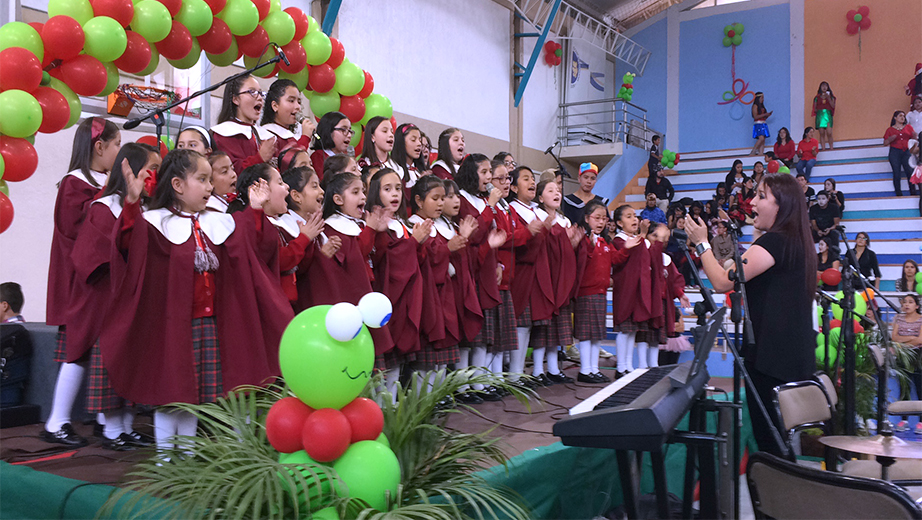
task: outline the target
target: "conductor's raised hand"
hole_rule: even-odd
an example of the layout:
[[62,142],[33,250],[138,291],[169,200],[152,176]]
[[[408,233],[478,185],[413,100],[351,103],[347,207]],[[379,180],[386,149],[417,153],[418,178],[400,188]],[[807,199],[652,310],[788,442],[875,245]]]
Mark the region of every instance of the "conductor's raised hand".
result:
[[702,223],[700,224],[695,221],[690,215],[686,215],[685,219],[686,219],[685,229],[690,241],[694,246],[707,241],[707,229],[706,225]]

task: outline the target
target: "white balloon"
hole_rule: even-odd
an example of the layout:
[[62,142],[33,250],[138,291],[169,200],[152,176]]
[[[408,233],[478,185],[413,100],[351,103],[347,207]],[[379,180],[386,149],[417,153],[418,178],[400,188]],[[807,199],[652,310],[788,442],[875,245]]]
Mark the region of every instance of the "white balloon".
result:
[[342,342],[350,341],[356,337],[361,330],[363,322],[363,317],[358,307],[347,302],[342,302],[332,306],[325,317],[325,323],[328,333],[336,340]]
[[391,302],[384,294],[377,292],[373,292],[365,295],[359,300],[358,307],[365,325],[371,328],[379,328],[385,325],[389,322],[393,310]]

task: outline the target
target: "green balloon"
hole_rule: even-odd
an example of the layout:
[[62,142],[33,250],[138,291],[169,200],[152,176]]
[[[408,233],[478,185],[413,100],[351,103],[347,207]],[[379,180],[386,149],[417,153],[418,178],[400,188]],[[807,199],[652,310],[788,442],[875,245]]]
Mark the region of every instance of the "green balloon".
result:
[[60,92],[68,102],[70,113],[70,117],[65,128],[68,128],[78,122],[79,120],[82,109],[82,104],[78,96],[69,86],[59,79],[52,77],[49,83],[49,86]]
[[9,189],[8,185],[6,181],[0,180],[0,190],[4,195],[9,196]]
[[400,482],[400,467],[398,459],[390,448],[376,441],[360,441],[351,445],[342,456],[333,463],[333,468],[345,485],[347,489],[340,489],[338,494],[364,500],[372,507],[381,511],[386,510],[388,493],[393,501],[396,496],[397,487]]
[[[306,497],[303,489],[297,490],[299,509],[309,510],[311,505],[315,506],[320,505],[321,493],[326,500],[332,499],[332,474],[328,467],[310,458],[303,449],[290,454],[280,454],[279,462],[283,464],[299,465],[287,471],[293,478],[297,469],[307,481],[313,481],[314,477],[311,472],[320,477],[326,479],[321,481],[319,489],[316,485],[312,486]],[[278,478],[283,478],[280,472]]]
[[[838,304],[834,303],[831,306],[832,313],[834,318],[838,320],[842,320],[843,310]],[[843,291],[839,291],[833,296],[837,300],[841,300],[844,296]]]
[[359,67],[347,59],[339,66],[335,70],[336,77],[335,88],[342,96],[353,96],[359,93],[364,86],[365,80],[364,71]]
[[[135,6],[133,18],[130,25],[131,29],[139,34],[152,44],[160,41],[168,36],[172,28],[172,20],[169,10],[162,4],[154,0],[148,0],[137,3]],[[155,47],[151,45],[152,50]]]
[[308,67],[304,67],[302,70],[294,74],[285,72],[283,69],[278,74],[279,79],[288,79],[294,82],[297,86],[298,90],[303,90],[307,87],[309,79],[309,71]]
[[390,447],[389,439],[386,436],[383,432],[374,440],[386,446]]
[[83,25],[91,19],[94,15],[93,9],[89,0],[49,0],[48,5],[48,14],[49,18],[59,15],[63,15],[68,16],[76,20],[79,24]]
[[361,124],[365,125],[372,117],[379,116],[389,119],[393,114],[393,109],[390,100],[381,94],[374,93],[365,98],[366,112]]
[[25,91],[13,89],[0,93],[0,133],[12,137],[25,138],[36,133],[42,121],[42,111],[41,106],[34,96]]
[[186,56],[177,60],[167,60],[172,66],[178,69],[189,69],[197,64],[201,56],[201,50],[200,45],[197,40],[193,38],[193,43],[192,48]]
[[781,173],[786,173],[790,174],[790,169],[786,166],[780,166],[778,172]]
[[127,38],[124,28],[115,19],[105,16],[99,16],[93,18],[83,25],[85,36],[84,52],[96,58],[102,62],[111,62],[121,57],[127,47]]
[[[279,349],[279,362],[282,374],[287,384],[301,401],[315,409],[328,408],[340,409],[357,397],[369,380],[374,364],[374,344],[368,329],[364,325],[355,339],[345,342],[340,342],[332,338],[327,331],[325,320],[331,305],[313,306],[300,313],[290,322],[282,336]],[[315,95],[312,104],[320,97]],[[338,109],[338,94],[332,93],[336,97]]]
[[224,53],[218,54],[214,54],[206,53],[208,60],[213,64],[217,66],[229,66],[237,60],[239,56],[238,46],[235,39],[232,39],[230,47]]
[[739,45],[742,43],[742,39],[741,35],[737,34],[732,39],[733,46],[734,45]]
[[723,46],[726,47],[730,47],[732,44],[732,40],[730,37],[726,36],[723,39]]
[[340,516],[336,508],[332,507],[322,509],[318,510],[311,513],[312,518],[316,520],[340,520]]
[[44,51],[44,46],[41,37],[37,31],[26,23],[20,22],[10,22],[0,26],[0,51],[13,47],[21,47],[26,49],[35,54],[39,61],[43,61]]
[[[838,337],[840,329],[836,328],[831,331],[830,336],[830,359],[829,364],[833,365],[837,358]],[[818,364],[823,364],[825,359],[825,336],[822,332],[817,335],[817,347],[815,351],[816,360]]]
[[107,77],[107,82],[105,87],[101,93],[97,96],[104,97],[113,93],[118,88],[120,79],[119,72],[114,63],[108,62],[110,63],[103,63],[106,69]]
[[296,28],[294,21],[288,13],[281,11],[276,11],[269,14],[261,23],[268,35],[270,41],[280,46],[284,46],[291,42],[294,37]]
[[862,22],[860,21],[864,18],[863,17],[859,12],[859,14],[855,14],[853,19],[854,19],[855,22]]
[[160,55],[155,45],[150,45],[151,55],[151,59],[148,65],[145,69],[138,73],[139,76],[147,76],[151,74],[156,70],[159,65]]
[[330,57],[332,52],[332,45],[328,36],[320,31],[313,31],[308,33],[302,40],[302,45],[305,51],[308,64],[314,66],[325,63]]
[[197,37],[206,33],[211,27],[213,20],[213,14],[207,3],[203,0],[183,0],[182,7],[174,20],[179,22],[185,26],[193,37]]
[[724,34],[727,36],[729,35],[729,31],[734,28],[732,24],[728,24],[730,25],[725,26],[723,30]]
[[2,181],[3,176],[5,169],[5,161],[2,155],[0,155],[0,181]]
[[236,36],[243,36],[252,33],[255,29],[259,22],[259,13],[257,8],[253,2],[249,0],[228,0],[224,9],[218,15],[228,26],[232,34]]
[[318,31],[322,30],[321,29],[319,24],[314,17],[310,16],[308,16],[308,32]]
[[669,161],[667,157],[663,156],[660,162],[662,166],[667,166]]
[[736,34],[740,35],[744,33],[744,25],[741,23],[735,23],[734,25],[733,23],[733,28]]
[[353,134],[349,144],[351,146],[354,148],[358,147],[361,141],[362,137],[362,131],[363,131],[361,123],[357,122],[356,123],[352,123],[351,127],[353,131]]
[[[257,66],[257,64],[265,63],[275,56],[275,51],[270,48],[265,51],[262,56],[254,58],[249,56],[243,56],[245,68],[253,68]],[[253,72],[253,74],[259,77],[269,77],[275,69],[275,66],[266,66]]]
[[[854,291],[854,312],[860,316],[864,316],[867,310],[867,303],[858,291]],[[837,304],[833,304],[831,306],[834,318],[839,320],[843,320],[844,310]],[[844,296],[843,291],[838,291],[835,295],[836,299],[841,300]]]
[[329,112],[338,111],[340,107],[340,96],[334,89],[326,93],[314,93],[310,99],[310,108],[315,117],[321,117]]
[[281,8],[281,4],[280,0],[270,0],[270,8],[269,12],[271,13],[274,12],[278,12],[282,10]]

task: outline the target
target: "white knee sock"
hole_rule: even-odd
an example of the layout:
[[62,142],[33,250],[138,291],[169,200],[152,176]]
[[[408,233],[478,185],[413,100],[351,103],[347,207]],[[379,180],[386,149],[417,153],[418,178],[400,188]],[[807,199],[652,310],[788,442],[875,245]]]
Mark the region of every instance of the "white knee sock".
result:
[[124,427],[123,418],[123,410],[117,410],[105,413],[105,417],[104,436],[108,439],[115,439],[123,433],[127,433]]
[[636,345],[638,356],[638,368],[648,368],[648,343],[644,342],[637,342]]
[[544,373],[545,347],[538,348],[533,348],[533,376],[537,377]]
[[629,342],[629,335],[625,333],[619,333],[616,337],[616,347],[617,369],[618,372],[624,372],[629,371],[630,364],[628,356],[629,356],[629,350],[628,346]]
[[191,413],[184,411],[176,412],[177,418],[177,434],[184,436],[196,436],[197,430],[197,417]]
[[51,412],[45,424],[45,429],[50,432],[55,432],[61,429],[64,424],[71,422],[72,409],[78,393],[83,383],[86,368],[85,364],[71,363],[62,363],[55,386]]
[[590,358],[592,365],[589,373],[600,373],[599,366],[599,362],[600,356],[601,346],[599,342],[592,342],[591,347],[591,353]]
[[172,441],[167,441],[171,437],[177,435],[178,431],[178,416],[174,413],[158,410],[154,414],[154,430],[157,449],[162,452],[170,451],[175,447]]
[[489,365],[490,372],[499,377],[503,371],[503,367],[504,357],[503,353],[498,353],[493,355],[493,358]]
[[[460,370],[468,368],[470,365],[470,359],[471,349],[468,347],[459,347],[459,360],[455,364],[455,369]],[[465,392],[469,389],[468,385],[464,385],[458,388],[461,392]]]
[[526,355],[531,331],[531,327],[516,327],[517,341],[517,349],[511,353],[509,372],[513,374],[510,379],[517,382],[519,375],[524,374]]
[[658,362],[659,346],[652,346],[648,348],[648,358],[647,362],[648,366],[652,368],[655,367],[659,367]]
[[561,372],[558,366],[558,354],[560,347],[553,347],[547,349],[546,353],[547,367],[547,373],[554,375],[559,375]]
[[97,413],[96,418],[96,422],[101,425],[105,425],[106,423],[105,413]]
[[400,367],[394,367],[396,368],[387,369],[385,372],[385,383],[387,391],[391,394],[392,403],[396,403],[397,386],[399,382],[400,374]]
[[[471,355],[471,366],[476,367],[475,375],[481,375],[485,372],[482,368],[486,366],[487,362],[487,356],[486,347],[483,345],[477,345],[472,348]],[[474,390],[483,390],[484,386],[483,384],[473,384],[472,386]]]
[[592,342],[588,340],[578,342],[578,347],[580,359],[580,374],[587,375],[592,374],[593,372],[592,356],[593,350]]
[[130,433],[134,431],[133,425],[135,418],[136,412],[133,407],[124,407],[123,410],[122,422],[126,433]]

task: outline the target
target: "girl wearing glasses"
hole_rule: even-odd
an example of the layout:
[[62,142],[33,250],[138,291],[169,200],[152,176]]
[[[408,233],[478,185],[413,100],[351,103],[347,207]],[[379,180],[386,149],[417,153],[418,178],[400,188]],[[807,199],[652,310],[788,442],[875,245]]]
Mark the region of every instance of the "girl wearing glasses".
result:
[[264,104],[265,93],[261,91],[257,80],[252,76],[245,76],[232,81],[226,86],[217,125],[210,128],[214,135],[215,148],[226,153],[230,158],[235,171],[242,171],[250,166],[272,160],[275,156],[278,148],[277,138],[273,136],[263,140],[254,129]]
[[311,162],[314,169],[323,181],[324,163],[327,158],[336,155],[349,155],[350,142],[354,134],[351,121],[341,112],[329,112],[322,116],[318,124],[311,146],[315,151],[311,155]]

